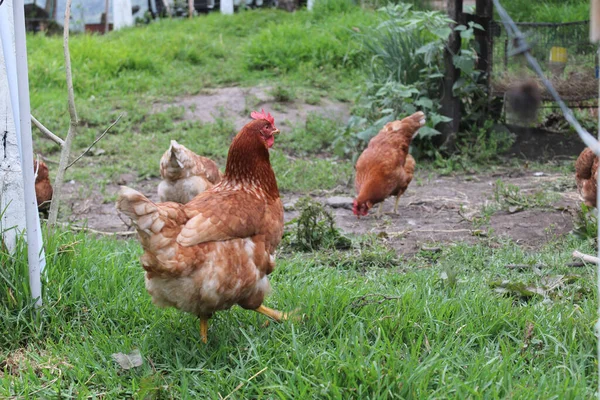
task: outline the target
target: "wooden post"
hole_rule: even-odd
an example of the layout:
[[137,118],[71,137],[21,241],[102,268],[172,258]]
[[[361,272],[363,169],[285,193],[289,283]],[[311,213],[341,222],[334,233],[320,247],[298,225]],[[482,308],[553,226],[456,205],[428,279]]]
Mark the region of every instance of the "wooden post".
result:
[[109,30],[109,23],[108,19],[109,11],[109,0],[105,0],[105,9],[104,34],[108,34]]
[[194,7],[194,0],[188,0],[188,17],[191,19],[193,17]]
[[492,0],[476,0],[476,15],[475,22],[481,25],[484,29],[484,31],[478,30],[475,31],[475,37],[479,48],[477,65],[476,68],[485,73],[485,83],[489,90],[493,57],[493,38],[491,30],[491,25],[493,5]]
[[[460,71],[454,66],[453,59],[453,55],[459,52],[461,45],[460,33],[453,30],[448,39],[448,46],[444,53],[445,76],[443,85],[444,89],[443,96],[441,103],[441,114],[452,119],[450,122],[440,124],[440,130],[442,134],[443,145],[449,150],[453,149],[461,118],[460,107],[460,99],[453,95],[453,86],[460,76]],[[461,24],[463,19],[463,0],[447,0],[447,11],[450,18],[458,24]],[[456,24],[450,25],[453,29]]]
[[590,38],[591,42],[595,43],[600,41],[600,0],[591,0],[590,15],[590,20],[591,24],[590,29]]

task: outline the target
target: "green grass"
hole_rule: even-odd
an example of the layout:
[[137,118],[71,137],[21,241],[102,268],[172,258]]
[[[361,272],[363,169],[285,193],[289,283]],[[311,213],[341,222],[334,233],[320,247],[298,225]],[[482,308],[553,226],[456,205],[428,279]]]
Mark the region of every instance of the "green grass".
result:
[[[581,268],[560,287],[548,293],[547,298],[496,293],[491,284],[502,280],[535,287],[560,275],[572,275],[574,270],[564,267],[574,249],[592,252],[589,242],[569,237],[557,240],[538,251],[526,251],[509,242],[443,246],[442,254],[421,253],[409,260],[400,259],[373,238],[356,239],[354,251],[282,254],[272,278],[274,291],[266,304],[285,310],[299,309],[306,315],[303,322],[274,324],[262,328],[264,317],[238,308],[217,314],[210,322],[208,345],[199,342],[198,319],[171,309],[157,309],[144,289],[143,272],[137,261],[141,251],[136,241],[118,241],[64,233],[47,240],[48,282],[45,286],[45,305],[37,316],[25,305],[26,283],[23,250],[15,258],[0,252],[2,267],[0,282],[0,358],[1,373],[0,398],[215,398],[229,394],[243,384],[232,398],[503,398],[526,399],[551,398],[592,398],[596,382],[594,324],[597,315],[593,267]],[[127,353],[138,348],[144,359],[143,366],[124,372],[110,357],[115,352]],[[506,269],[505,264],[545,264],[540,276],[532,272]]]
[[501,3],[506,10],[515,21],[520,22],[553,22],[557,23],[579,21],[589,20],[590,16],[590,2],[586,0],[546,0],[531,2],[524,0],[502,0]]
[[[80,154],[119,114],[124,113],[123,118],[97,146],[106,152],[101,155],[86,157],[67,173],[67,179],[76,179],[86,184],[115,181],[120,174],[134,172],[140,178],[157,176],[159,156],[166,150],[171,139],[178,140],[202,155],[213,157],[223,166],[231,137],[242,127],[223,120],[212,124],[182,120],[183,108],[173,107],[165,111],[157,111],[153,104],[173,102],[178,96],[193,95],[212,87],[267,85],[274,87],[272,95],[278,101],[303,101],[318,105],[322,96],[347,102],[357,96],[364,54],[353,30],[377,23],[376,13],[349,3],[330,1],[319,14],[300,11],[293,14],[273,9],[240,12],[232,16],[224,16],[214,13],[189,20],[166,20],[101,36],[93,35],[73,35],[70,44],[76,102],[80,119],[79,137],[75,140],[73,154]],[[61,38],[32,35],[28,37],[29,70],[32,113],[54,132],[64,137],[69,126]],[[34,149],[54,161],[58,160],[58,147],[34,130]],[[310,151],[314,153],[323,150],[311,147],[313,140],[297,129],[284,135],[304,135],[307,143],[301,143],[303,139],[289,139],[289,154]],[[320,176],[321,161],[313,163],[291,163],[298,169],[287,174],[298,178],[308,170]],[[284,187],[304,186],[309,189],[319,189],[338,179],[313,180],[313,185],[302,182],[283,183]],[[323,131],[316,132],[318,146],[325,147],[331,139],[330,124],[321,124]],[[336,167],[326,167],[327,171],[339,176]],[[337,121],[336,125],[343,125],[347,121]]]

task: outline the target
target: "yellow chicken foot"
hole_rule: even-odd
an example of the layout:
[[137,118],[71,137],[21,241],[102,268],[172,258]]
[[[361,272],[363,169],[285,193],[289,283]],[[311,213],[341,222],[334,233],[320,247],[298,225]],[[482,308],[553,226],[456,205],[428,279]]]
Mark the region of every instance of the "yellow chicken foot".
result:
[[257,312],[267,316],[273,319],[278,322],[280,322],[288,319],[288,314],[280,311],[269,308],[263,305],[262,305],[257,308],[253,310]]
[[394,209],[394,214],[397,214],[397,210],[400,198],[400,195],[398,195],[395,202]]
[[208,319],[206,318],[200,318],[200,334],[202,342],[206,344],[207,343],[208,323]]
[[381,218],[382,214],[383,202],[380,203],[377,213],[376,212],[376,216],[377,218]]

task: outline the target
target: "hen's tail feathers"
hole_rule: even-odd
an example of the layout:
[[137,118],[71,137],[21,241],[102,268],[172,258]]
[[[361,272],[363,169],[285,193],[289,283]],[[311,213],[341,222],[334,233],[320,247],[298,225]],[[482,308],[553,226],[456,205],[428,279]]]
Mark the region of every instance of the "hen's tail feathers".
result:
[[426,123],[426,117],[424,113],[420,111],[419,111],[406,118],[401,121],[404,122],[409,122],[410,120],[410,128],[415,130],[412,133],[412,138],[413,138],[418,134],[419,130],[419,128],[423,127]]
[[121,186],[116,204],[116,208],[130,218],[138,231],[141,235],[145,234],[150,235],[154,233],[159,233],[165,225],[169,217],[167,213],[162,211],[159,206],[151,201],[138,191],[125,186]]
[[178,179],[182,169],[186,166],[190,155],[186,154],[189,150],[175,140],[171,140],[169,149],[161,156],[160,167],[161,176],[165,179],[169,179],[173,180]]
[[592,172],[594,162],[596,158],[595,154],[593,152],[590,148],[585,148],[579,156],[575,163],[576,175],[577,179],[589,179],[592,177],[593,171]]
[[406,118],[388,123],[383,129],[389,132],[398,132],[404,137],[411,140],[417,135],[419,129],[426,124],[426,118],[424,113],[419,111]]

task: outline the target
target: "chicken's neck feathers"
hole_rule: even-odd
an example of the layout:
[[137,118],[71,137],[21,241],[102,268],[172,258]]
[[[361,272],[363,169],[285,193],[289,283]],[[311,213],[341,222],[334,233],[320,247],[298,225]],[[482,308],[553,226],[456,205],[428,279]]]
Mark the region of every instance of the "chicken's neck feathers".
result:
[[230,147],[223,181],[218,185],[220,190],[232,190],[241,189],[252,192],[262,197],[262,195],[271,198],[279,198],[279,193],[275,175],[270,163],[269,151],[260,137],[254,133],[243,129],[236,137]]

